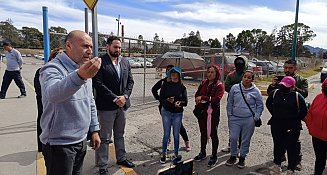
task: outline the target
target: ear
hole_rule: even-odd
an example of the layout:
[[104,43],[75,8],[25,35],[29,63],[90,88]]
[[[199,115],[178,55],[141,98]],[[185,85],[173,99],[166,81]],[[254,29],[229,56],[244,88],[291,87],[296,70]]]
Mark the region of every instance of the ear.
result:
[[66,41],[66,50],[70,51],[71,49],[72,51],[72,46],[70,42],[68,41]]
[[109,50],[110,46],[109,44],[106,44],[106,49]]

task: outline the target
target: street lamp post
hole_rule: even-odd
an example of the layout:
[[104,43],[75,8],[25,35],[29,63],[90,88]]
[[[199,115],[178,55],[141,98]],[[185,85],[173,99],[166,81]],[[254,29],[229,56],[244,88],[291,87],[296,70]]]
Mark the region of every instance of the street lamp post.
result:
[[296,60],[296,56],[297,44],[297,34],[298,20],[299,4],[299,0],[297,0],[296,9],[295,21],[294,28],[293,39],[292,54],[292,59],[295,60]]
[[117,28],[117,36],[119,36],[119,32],[120,24],[120,15],[118,15],[118,18],[116,20],[118,25]]

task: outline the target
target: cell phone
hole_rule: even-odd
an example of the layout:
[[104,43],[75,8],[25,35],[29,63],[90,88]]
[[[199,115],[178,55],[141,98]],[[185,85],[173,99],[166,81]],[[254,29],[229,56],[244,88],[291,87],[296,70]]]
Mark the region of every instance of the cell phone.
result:
[[277,81],[281,82],[281,80],[286,76],[280,75],[276,75]]

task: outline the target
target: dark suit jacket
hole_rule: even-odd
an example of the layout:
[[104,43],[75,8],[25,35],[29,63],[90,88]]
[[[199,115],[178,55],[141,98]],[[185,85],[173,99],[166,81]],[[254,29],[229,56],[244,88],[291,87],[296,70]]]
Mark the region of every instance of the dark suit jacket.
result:
[[127,59],[122,57],[118,57],[121,59],[120,63],[121,75],[119,80],[117,72],[111,60],[111,59],[107,53],[104,55],[100,56],[102,60],[102,64],[100,69],[96,75],[93,79],[93,86],[95,90],[95,99],[96,105],[98,110],[103,110],[105,111],[118,109],[119,108],[113,100],[118,96],[124,95],[127,99],[124,108],[126,110],[131,106],[129,98],[131,94],[134,83],[131,71],[130,65]]

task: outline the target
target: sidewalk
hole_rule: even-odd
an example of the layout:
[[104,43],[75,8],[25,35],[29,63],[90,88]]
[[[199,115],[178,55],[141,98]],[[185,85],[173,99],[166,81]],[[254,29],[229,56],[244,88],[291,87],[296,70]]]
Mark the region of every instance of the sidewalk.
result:
[[[1,146],[0,153],[0,175],[17,175],[21,174],[28,175],[35,175],[36,173],[36,136],[36,120],[37,114],[36,105],[35,94],[33,90],[28,82],[24,81],[26,88],[27,93],[27,97],[20,99],[16,97],[21,94],[20,93],[18,88],[13,81],[9,88],[5,99],[0,99],[0,115],[1,119],[0,126],[0,142]],[[0,75],[1,83],[6,66],[5,64],[1,63]]]
[[[36,125],[37,111],[35,95],[33,84],[34,72],[41,66],[34,66],[38,64],[31,64],[32,66],[28,66],[24,64],[22,72],[23,79],[27,93],[27,98],[17,98],[20,93],[13,80],[6,95],[6,99],[0,99],[0,114],[1,118],[0,129],[0,142],[1,146],[0,153],[0,175],[45,175],[46,170],[44,164],[44,160],[42,154],[37,152],[36,135]],[[98,169],[95,165],[95,160],[94,151],[88,147],[88,151],[84,162],[83,175],[98,174]],[[110,163],[109,174],[126,174],[135,175],[135,173],[132,169],[126,168],[120,169],[114,162],[113,146],[110,146]],[[2,78],[6,67],[5,63],[1,63],[0,76],[0,87],[2,82]]]

